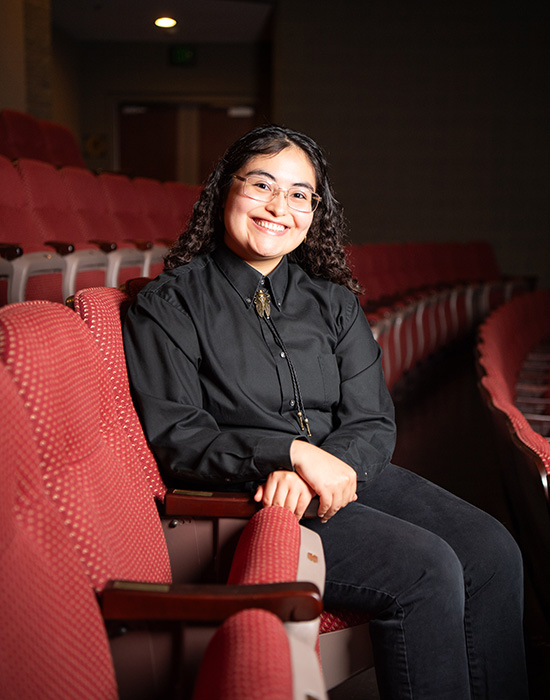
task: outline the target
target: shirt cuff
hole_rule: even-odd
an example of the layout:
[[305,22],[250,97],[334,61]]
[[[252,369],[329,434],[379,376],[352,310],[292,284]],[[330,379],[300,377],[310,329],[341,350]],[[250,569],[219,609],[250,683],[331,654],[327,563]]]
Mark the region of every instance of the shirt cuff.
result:
[[259,472],[266,477],[273,471],[278,470],[283,470],[294,471],[290,456],[290,448],[293,442],[297,438],[294,436],[263,437],[257,444],[254,453],[254,463]]

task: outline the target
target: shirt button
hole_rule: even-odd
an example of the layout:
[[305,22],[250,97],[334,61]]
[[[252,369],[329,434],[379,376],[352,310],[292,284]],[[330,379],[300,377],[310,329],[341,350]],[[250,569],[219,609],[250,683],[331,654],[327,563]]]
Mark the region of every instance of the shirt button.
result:
[[280,355],[281,358],[285,358],[286,354],[285,356],[285,352],[281,352]]
[[289,405],[292,409],[294,407],[296,403],[293,399],[289,401]]
[[246,300],[247,303],[251,303],[252,301],[253,300],[249,297],[247,297]]

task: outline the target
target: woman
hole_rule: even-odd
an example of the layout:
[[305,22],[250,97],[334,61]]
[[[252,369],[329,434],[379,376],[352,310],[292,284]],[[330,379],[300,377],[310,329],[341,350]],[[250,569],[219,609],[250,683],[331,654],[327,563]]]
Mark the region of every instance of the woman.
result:
[[318,517],[303,522],[321,535],[327,564],[326,605],[368,612],[381,698],[452,700],[480,698],[519,700],[527,698],[522,633],[522,564],[516,545],[501,525],[484,513],[412,473],[390,463],[395,441],[393,406],[382,376],[380,352],[354,293],[360,291],[344,261],[344,219],[328,178],[326,162],[318,146],[305,135],[273,125],[252,130],[229,148],[208,179],[188,227],[166,258],[166,271],[140,293],[125,323],[125,346],[133,394],[148,439],[168,483],[253,491],[258,502],[284,506],[301,518],[312,497],[319,496]]

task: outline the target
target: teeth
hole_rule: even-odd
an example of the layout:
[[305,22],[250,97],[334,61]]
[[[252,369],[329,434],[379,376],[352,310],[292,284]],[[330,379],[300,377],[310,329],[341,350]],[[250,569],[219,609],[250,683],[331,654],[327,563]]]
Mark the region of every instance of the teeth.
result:
[[276,232],[281,232],[283,231],[288,227],[264,220],[255,219],[256,224],[269,230]]

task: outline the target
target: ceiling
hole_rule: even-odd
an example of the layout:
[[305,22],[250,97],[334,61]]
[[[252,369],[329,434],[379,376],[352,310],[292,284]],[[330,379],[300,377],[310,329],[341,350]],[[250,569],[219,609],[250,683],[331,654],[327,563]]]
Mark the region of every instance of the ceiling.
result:
[[[79,41],[210,43],[244,43],[255,42],[266,37],[270,19],[276,0],[61,0],[51,0],[53,25]],[[154,26],[154,20],[160,16],[171,16],[179,22],[173,29],[160,29]]]

